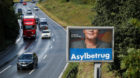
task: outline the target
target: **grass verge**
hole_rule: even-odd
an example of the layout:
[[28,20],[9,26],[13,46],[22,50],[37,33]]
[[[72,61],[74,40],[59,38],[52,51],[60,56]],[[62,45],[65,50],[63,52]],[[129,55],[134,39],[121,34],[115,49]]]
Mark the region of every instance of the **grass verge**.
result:
[[71,26],[75,25],[76,27],[76,25],[81,26],[89,26],[93,25],[91,24],[93,19],[96,14],[96,13],[97,12],[93,11],[93,7],[92,5],[78,4],[71,2],[62,2],[59,0],[47,0],[45,3],[44,1],[38,4],[38,5],[44,12],[46,9],[46,13],[54,20],[63,26]]
[[[13,0],[13,2],[20,2],[20,0]],[[22,0],[26,2],[27,1],[33,1],[31,0]]]
[[58,18],[48,11],[46,10],[47,9],[42,6],[43,5],[37,4],[38,7],[50,17],[57,22],[64,27],[68,26],[67,25],[67,23],[66,23],[63,21],[62,21]]
[[[62,76],[62,78],[67,78],[68,74],[72,71],[74,71],[72,70],[76,67],[78,67],[79,63],[69,63],[69,66],[68,64],[67,68]],[[73,74],[75,73],[70,73]]]

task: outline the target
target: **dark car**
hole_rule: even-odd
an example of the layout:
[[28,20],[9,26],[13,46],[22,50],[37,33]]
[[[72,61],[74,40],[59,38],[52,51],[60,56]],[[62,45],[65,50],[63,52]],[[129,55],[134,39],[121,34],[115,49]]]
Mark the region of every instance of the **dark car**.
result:
[[37,53],[33,53],[27,52],[29,53],[24,53],[20,56],[18,58],[17,65],[17,69],[20,70],[24,68],[31,69],[32,69],[38,66],[38,58],[36,54]]
[[47,20],[46,18],[40,18],[39,21],[39,27],[41,30],[45,30],[48,29],[48,25]]
[[31,10],[32,9],[28,9],[26,13],[28,15],[32,15],[33,14]]
[[22,9],[20,8],[18,8],[18,14],[21,15],[22,15]]
[[36,3],[34,2],[36,1],[32,0],[32,3]]

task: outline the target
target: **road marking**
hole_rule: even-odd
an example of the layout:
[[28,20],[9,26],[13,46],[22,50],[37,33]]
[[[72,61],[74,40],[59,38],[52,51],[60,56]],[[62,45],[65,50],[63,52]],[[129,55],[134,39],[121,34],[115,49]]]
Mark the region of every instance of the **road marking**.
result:
[[13,65],[10,65],[4,69],[0,72],[0,75],[2,73],[11,67]]
[[67,67],[69,63],[66,63],[66,64],[63,70],[60,74],[58,78],[62,78],[62,76]]
[[46,55],[42,58],[44,59],[48,56]]
[[53,39],[53,43],[55,41],[54,37]]
[[30,75],[36,70],[34,69],[30,71],[29,74]]
[[53,48],[51,45],[50,48]]

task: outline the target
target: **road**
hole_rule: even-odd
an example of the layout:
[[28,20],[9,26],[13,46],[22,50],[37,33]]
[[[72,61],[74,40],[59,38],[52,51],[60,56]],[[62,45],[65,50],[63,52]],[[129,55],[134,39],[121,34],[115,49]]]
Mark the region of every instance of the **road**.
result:
[[[34,40],[29,39],[24,41],[22,37],[22,29],[20,29],[20,33],[19,37],[14,45],[11,46],[4,51],[8,54],[6,54],[2,57],[1,58],[0,62],[6,61],[6,59],[10,58],[11,60],[3,65],[4,66],[0,67],[0,78],[58,78],[60,74],[64,68],[66,64],[66,44],[66,31],[58,24],[54,21],[49,18],[44,12],[39,9],[38,11],[32,11],[40,18],[44,17],[47,18],[48,26],[52,33],[52,35],[51,39],[41,39],[41,32],[37,27],[37,38]],[[29,70],[17,71],[17,65],[16,67],[17,57],[21,54],[25,52],[36,52],[38,56],[39,60],[38,67],[32,70]],[[26,6],[24,6],[20,3],[15,4],[16,9],[15,9],[17,12],[17,8],[21,8],[24,10],[24,14],[28,8],[33,9],[35,5],[35,4],[28,2]],[[22,21],[18,20],[19,21],[19,25],[21,26],[21,22]],[[13,55],[14,57],[14,58],[12,57]]]

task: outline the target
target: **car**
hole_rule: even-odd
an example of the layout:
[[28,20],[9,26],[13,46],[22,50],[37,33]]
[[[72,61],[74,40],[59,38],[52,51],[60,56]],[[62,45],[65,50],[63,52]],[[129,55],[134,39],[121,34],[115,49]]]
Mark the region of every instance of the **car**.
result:
[[46,18],[40,18],[39,21],[39,26],[40,30],[44,30],[48,29],[48,25],[47,20]]
[[38,11],[39,9],[36,5],[34,8],[35,11]]
[[27,5],[27,3],[25,2],[23,2],[23,5]]
[[32,15],[32,12],[29,8],[26,13],[28,15]]
[[42,39],[47,38],[51,38],[51,33],[49,29],[45,30],[42,30],[42,34],[41,35]]
[[20,8],[18,8],[18,14],[20,15],[24,14],[22,12],[22,9]]
[[36,3],[34,2],[36,1],[32,0],[32,3]]
[[38,66],[38,58],[36,54],[37,53],[31,52],[28,52],[24,53],[18,57],[17,66],[17,70],[20,70],[24,68],[25,70],[25,68],[29,69],[33,69]]

